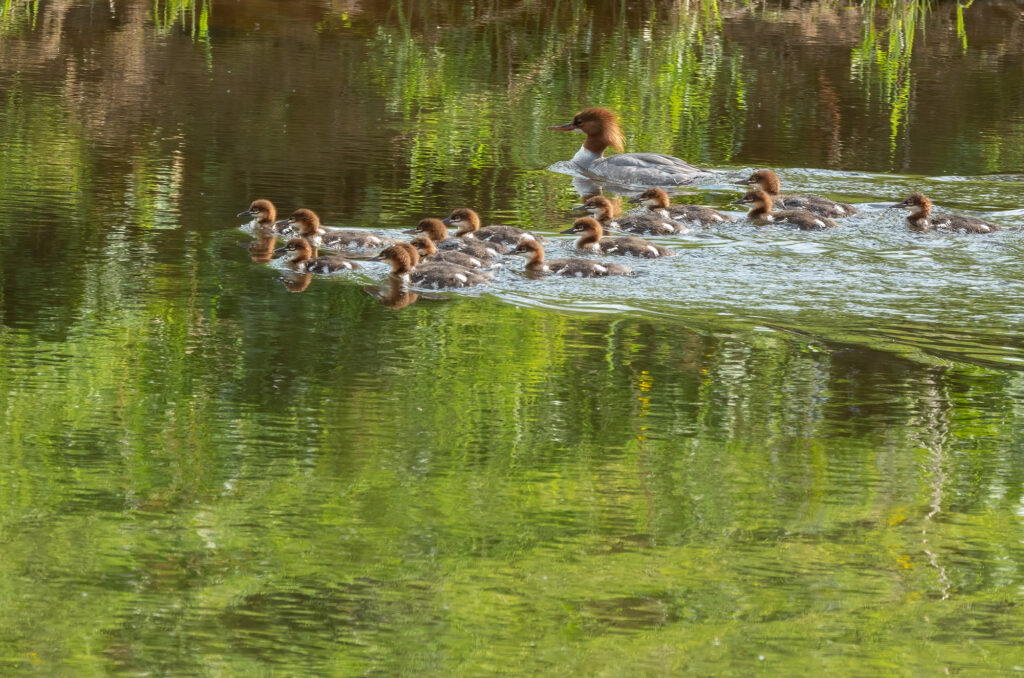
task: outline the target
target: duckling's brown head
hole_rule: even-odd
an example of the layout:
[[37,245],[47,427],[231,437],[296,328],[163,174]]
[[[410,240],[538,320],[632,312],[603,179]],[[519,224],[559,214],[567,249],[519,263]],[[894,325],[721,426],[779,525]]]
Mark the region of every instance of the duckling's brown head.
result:
[[772,195],[778,195],[780,188],[780,182],[779,178],[775,172],[771,170],[758,170],[751,174],[746,180],[738,181],[737,184],[744,185],[754,185]]
[[614,205],[608,198],[599,195],[590,197],[582,204],[581,209],[588,211],[597,219],[608,219],[614,217],[616,212]]
[[931,211],[932,205],[931,200],[923,194],[918,192],[910,195],[902,202],[892,206],[898,208],[906,208],[911,209],[913,214],[926,214]]
[[302,261],[312,257],[313,249],[310,243],[305,238],[293,238],[288,241],[285,246],[279,248],[274,252],[281,253],[292,253],[291,261]]
[[419,262],[419,254],[414,246],[405,242],[392,245],[381,251],[373,260],[380,260],[388,262],[391,267],[391,274],[397,276],[403,276],[408,274]]
[[563,234],[586,233],[584,234],[596,235],[599,239],[603,233],[602,225],[592,217],[582,217],[574,221],[572,227],[561,232]]
[[529,238],[521,238],[518,242],[516,247],[513,251],[514,254],[524,254],[539,255],[543,256],[544,250],[542,245],[536,240]]
[[415,228],[404,232],[410,234],[422,233],[434,241],[442,241],[448,238],[447,229],[444,222],[440,219],[434,218],[424,218],[419,222]]
[[667,194],[663,189],[655,187],[646,190],[638,196],[629,200],[630,203],[644,205],[649,208],[656,209],[669,207],[670,202]]
[[478,214],[473,210],[469,208],[457,208],[446,218],[442,222],[447,225],[457,227],[457,234],[463,234],[478,230],[480,226],[480,220]]
[[436,253],[436,248],[432,239],[426,236],[419,236],[410,241],[410,244],[416,248],[421,256],[427,256]]
[[271,201],[264,199],[259,199],[252,202],[247,210],[238,214],[239,217],[246,216],[252,216],[262,223],[273,223],[276,219],[276,209]]
[[289,226],[295,229],[299,235],[308,237],[318,233],[320,225],[320,221],[318,215],[311,210],[304,208],[300,208],[292,213],[285,222]]
[[755,209],[760,208],[770,210],[773,204],[771,196],[764,190],[758,189],[747,192],[741,199],[735,200],[733,204],[743,204],[752,205]]

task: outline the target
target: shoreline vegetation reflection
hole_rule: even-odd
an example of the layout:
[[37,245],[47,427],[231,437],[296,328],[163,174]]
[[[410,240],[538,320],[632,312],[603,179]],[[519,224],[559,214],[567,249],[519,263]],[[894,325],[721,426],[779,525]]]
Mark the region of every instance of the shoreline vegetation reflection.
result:
[[[571,0],[399,3],[376,0],[0,0],[0,425],[0,673],[232,675],[688,675],[1012,674],[1021,670],[1024,504],[1023,192],[1024,176],[1024,3],[884,0],[805,2]],[[619,113],[628,150],[661,150],[718,172],[719,181],[687,188],[672,199],[728,209],[752,168],[777,168],[785,188],[854,202],[863,212],[833,233],[798,233],[739,224],[656,241],[677,253],[669,260],[625,260],[639,275],[627,281],[530,280],[516,260],[497,270],[494,285],[466,295],[408,290],[372,266],[336,278],[293,272],[272,257],[275,238],[246,239],[234,214],[257,198],[272,199],[283,214],[308,206],[332,226],[367,228],[394,236],[425,218],[470,205],[486,219],[544,232],[565,257],[576,194],[568,178],[545,169],[575,153],[581,138],[544,129],[593,104]],[[986,237],[910,233],[890,204],[923,190],[944,209],[985,216],[1004,228]]]

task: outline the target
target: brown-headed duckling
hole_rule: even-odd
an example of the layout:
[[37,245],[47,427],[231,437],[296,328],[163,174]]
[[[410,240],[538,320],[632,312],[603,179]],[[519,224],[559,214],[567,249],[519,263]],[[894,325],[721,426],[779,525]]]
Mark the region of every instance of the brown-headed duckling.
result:
[[745,180],[737,182],[737,184],[757,186],[761,190],[771,196],[773,204],[785,210],[794,209],[802,209],[824,217],[837,218],[847,217],[858,213],[857,209],[851,205],[834,201],[820,196],[806,195],[780,195],[780,180],[776,173],[771,170],[758,170],[753,173]]
[[546,261],[543,245],[535,240],[522,239],[512,253],[529,255],[525,268],[530,273],[551,273],[568,277],[603,277],[613,275],[633,275],[633,271],[627,267],[614,263],[578,258],[565,258]]
[[775,223],[792,225],[802,230],[822,230],[835,227],[837,223],[826,217],[804,210],[794,209],[772,212],[773,203],[770,195],[762,190],[755,190],[749,192],[733,204],[747,204],[752,206],[747,215],[749,219],[760,225]]
[[563,231],[562,234],[582,234],[575,242],[575,248],[597,253],[629,255],[646,258],[653,258],[673,256],[674,252],[640,237],[631,236],[602,239],[603,229],[600,223],[592,217],[583,217],[574,221],[573,226]]
[[292,253],[288,263],[294,270],[322,274],[327,274],[342,271],[348,271],[362,268],[358,263],[337,255],[314,256],[314,249],[307,239],[299,237],[290,239],[286,245],[275,251],[279,253]]
[[457,264],[469,268],[482,268],[486,265],[485,261],[464,252],[455,250],[437,251],[433,240],[426,236],[419,236],[409,242],[420,252],[421,262],[444,262]]
[[506,245],[514,245],[524,238],[542,241],[540,237],[523,229],[506,225],[497,225],[482,227],[479,216],[475,211],[469,208],[457,208],[446,218],[442,220],[445,225],[457,227],[455,237],[462,239],[476,239]]
[[367,231],[350,229],[339,229],[323,227],[317,214],[311,210],[302,207],[291,214],[287,219],[279,221],[274,225],[283,232],[287,230],[295,230],[300,237],[309,239],[313,247],[340,248],[377,248],[393,243],[392,239],[380,236]]
[[689,232],[687,228],[678,222],[654,213],[639,214],[616,216],[617,212],[613,203],[605,197],[599,195],[588,198],[578,209],[589,212],[607,230],[613,229],[640,234],[665,235]]
[[935,230],[974,233],[989,233],[1001,230],[998,225],[975,217],[940,213],[932,213],[932,202],[923,193],[913,193],[902,202],[891,207],[898,208],[906,208],[911,210],[911,214],[905,219],[912,231],[925,232]]
[[709,207],[697,205],[671,205],[668,194],[662,188],[649,188],[638,196],[628,201],[633,204],[641,204],[660,216],[683,222],[692,222],[707,226],[734,221],[734,219]]
[[436,248],[440,250],[455,250],[463,252],[483,261],[489,266],[497,256],[508,253],[508,248],[503,244],[496,242],[490,242],[474,239],[450,238],[445,224],[441,219],[433,218],[425,218],[420,221],[415,228],[403,232],[410,234],[424,234],[434,242]]
[[437,289],[449,287],[455,288],[471,286],[489,282],[492,276],[488,273],[458,265],[444,262],[420,264],[419,252],[409,243],[399,242],[384,249],[373,259],[387,262],[391,268],[390,275],[394,278],[406,281],[414,285]]
[[276,218],[276,208],[270,200],[264,199],[257,199],[252,202],[247,210],[241,212],[236,216],[240,217],[249,216],[254,218],[249,224],[260,230],[267,231],[273,231],[275,226]]

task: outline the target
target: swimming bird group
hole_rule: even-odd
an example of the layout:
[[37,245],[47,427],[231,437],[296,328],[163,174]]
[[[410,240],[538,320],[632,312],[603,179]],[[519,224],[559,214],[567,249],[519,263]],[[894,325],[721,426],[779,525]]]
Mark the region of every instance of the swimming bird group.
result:
[[[258,199],[237,216],[252,216],[250,224],[255,240],[247,246],[254,261],[269,261],[273,253],[283,254],[290,269],[303,276],[289,288],[300,292],[309,282],[309,274],[329,274],[363,268],[359,259],[339,254],[319,255],[319,249],[375,251],[375,255],[361,260],[387,263],[392,283],[437,289],[467,287],[486,283],[493,278],[492,269],[508,254],[526,254],[525,273],[533,275],[551,274],[583,278],[635,274],[629,267],[609,260],[577,257],[546,259],[544,237],[510,225],[482,226],[478,213],[470,208],[456,208],[445,219],[425,218],[405,233],[415,236],[409,243],[381,236],[368,231],[324,227],[315,211],[297,208],[288,218],[278,220],[275,206],[267,199]],[[604,108],[589,108],[578,113],[571,122],[547,129],[582,132],[587,137],[571,162],[586,176],[620,185],[646,189],[629,201],[641,207],[633,213],[621,215],[615,202],[600,194],[588,196],[578,208],[592,216],[578,218],[563,234],[579,234],[573,245],[576,250],[593,255],[653,258],[672,256],[674,251],[638,236],[643,235],[669,236],[707,227],[736,222],[734,218],[709,207],[697,205],[672,205],[664,188],[693,182],[700,174],[712,174],[671,156],[653,153],[620,153],[604,159],[603,152],[609,147],[622,151],[623,137],[614,113]],[[760,170],[735,183],[752,187],[735,204],[751,206],[746,218],[756,225],[779,224],[803,230],[823,230],[837,227],[837,221],[859,213],[855,207],[819,196],[781,195],[779,178],[772,170]],[[930,199],[916,192],[892,207],[911,209],[907,222],[911,230],[989,233],[1000,230],[996,224],[971,216],[934,213]],[[278,237],[288,237],[284,246],[274,250]],[[605,238],[616,231],[627,235]]]

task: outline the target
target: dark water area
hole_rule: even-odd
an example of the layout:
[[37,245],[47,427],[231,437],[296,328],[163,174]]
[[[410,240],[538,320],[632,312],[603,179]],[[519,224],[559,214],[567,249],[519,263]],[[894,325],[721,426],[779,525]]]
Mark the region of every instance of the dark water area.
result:
[[[1024,2],[369,2],[0,0],[0,675],[1015,675],[1024,671],[1024,498],[1024,263]],[[666,151],[713,171],[673,198],[741,214],[735,181],[764,166],[778,170],[785,191],[827,194],[862,210],[828,233],[733,223],[655,239],[677,255],[665,260],[629,260],[635,279],[534,279],[510,256],[487,285],[466,293],[392,290],[380,263],[346,275],[301,277],[259,256],[236,214],[256,198],[317,210],[326,223],[398,237],[420,219],[471,205],[487,223],[509,223],[546,234],[551,256],[569,256],[573,178],[548,169],[576,153],[581,137],[545,130],[596,104],[618,111],[629,151]],[[1003,228],[992,235],[911,232],[893,202],[922,190],[942,209],[984,217]]]

